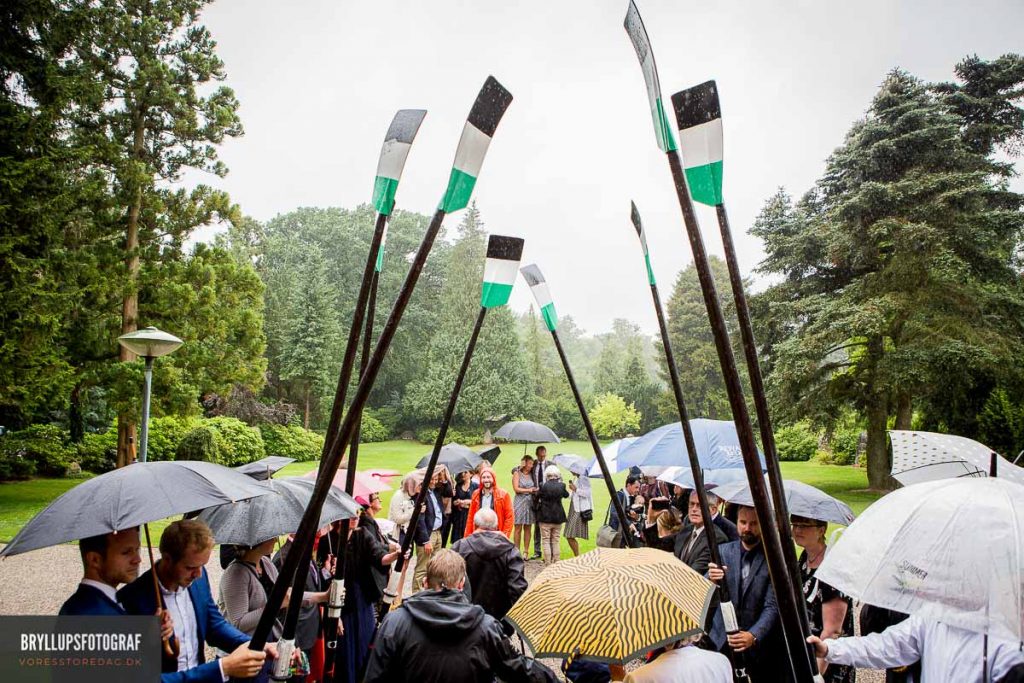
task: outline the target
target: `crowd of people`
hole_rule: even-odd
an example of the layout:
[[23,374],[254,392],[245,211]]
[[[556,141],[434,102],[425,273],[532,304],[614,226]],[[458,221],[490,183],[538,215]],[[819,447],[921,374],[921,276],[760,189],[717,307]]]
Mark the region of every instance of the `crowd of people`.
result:
[[[554,673],[513,646],[514,629],[503,619],[527,588],[526,562],[557,563],[563,534],[575,556],[579,554],[578,538],[589,539],[594,504],[587,475],[573,475],[569,484],[541,446],[533,456],[525,455],[512,473],[512,492],[501,489],[489,464],[453,476],[442,466],[427,483],[422,470],[406,474],[391,501],[389,516],[394,528],[386,535],[377,519],[382,507],[378,493],[359,500],[363,512],[343,540],[341,521],[321,533],[304,571],[307,578],[302,596],[287,594],[267,646],[261,652],[248,647],[292,542],[291,538],[274,554],[277,538],[220,553],[224,570],[215,597],[205,568],[216,541],[206,524],[190,518],[169,524],[160,538],[160,560],[140,577],[139,529],[129,529],[80,541],[84,579],[60,610],[67,615],[159,615],[163,646],[162,683],[224,681],[232,677],[267,680],[288,605],[301,600],[292,665],[295,680],[320,681],[333,664],[333,681],[511,681],[556,681]],[[697,493],[632,472],[616,495],[628,519],[624,529],[611,505],[598,544],[624,545],[624,534],[641,544],[664,551],[712,581],[727,585],[738,628],[728,632],[719,603],[713,600],[704,634],[684,637],[649,654],[647,662],[631,671],[578,657],[566,662],[563,671],[571,681],[687,681],[727,683],[733,680],[733,662],[741,662],[753,682],[789,680],[788,655],[754,508],[724,504],[709,490],[710,525],[706,524]],[[890,681],[982,681],[961,653],[985,647],[990,681],[1019,681],[1024,661],[1018,644],[981,640],[980,635],[901,615],[886,615],[888,629],[870,627],[871,613],[861,615],[862,631],[883,631],[855,639],[853,600],[814,577],[827,551],[825,521],[794,516],[790,521],[798,546],[803,595],[813,634],[809,641],[827,683],[855,682],[857,666],[887,667]],[[325,619],[324,608],[339,552],[345,552],[345,599],[340,620]],[[415,553],[412,594],[391,610],[402,566],[413,558],[400,552],[408,533]],[[427,488],[415,527],[411,527],[413,509],[425,483]],[[720,564],[711,561],[710,533],[717,539]],[[325,643],[336,643],[338,657],[329,657]],[[222,656],[207,662],[207,644]]]

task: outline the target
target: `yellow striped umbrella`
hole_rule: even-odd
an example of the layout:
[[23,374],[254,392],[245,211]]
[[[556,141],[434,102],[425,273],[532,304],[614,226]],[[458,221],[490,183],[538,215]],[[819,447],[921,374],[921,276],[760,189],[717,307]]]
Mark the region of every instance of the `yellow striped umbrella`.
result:
[[599,548],[573,559],[559,562],[544,570],[506,616],[524,639],[536,657],[566,657],[578,646],[580,655],[594,660],[623,664],[649,650],[701,631],[714,589],[714,585],[669,553],[651,548],[625,549]]

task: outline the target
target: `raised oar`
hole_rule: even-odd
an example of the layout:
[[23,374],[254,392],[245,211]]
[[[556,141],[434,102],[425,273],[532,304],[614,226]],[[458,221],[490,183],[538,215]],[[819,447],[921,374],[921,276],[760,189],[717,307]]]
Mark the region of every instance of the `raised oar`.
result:
[[655,126],[659,148],[666,153],[674,182],[710,322],[743,457],[745,468],[762,534],[762,539],[771,580],[776,594],[781,619],[796,680],[800,683],[822,679],[816,673],[816,666],[805,645],[805,639],[809,634],[804,631],[799,611],[804,609],[802,602],[796,603],[796,589],[792,584],[760,465],[757,448],[733,353],[698,222],[695,214],[675,141],[669,129],[662,104],[660,85],[650,42],[636,6],[631,0],[624,24],[642,67]]
[[620,525],[621,535],[627,547],[635,547],[635,540],[627,517],[621,502],[616,494],[616,487],[590,420],[567,358],[557,333],[557,316],[547,283],[538,266],[531,264],[520,269],[541,312],[541,316],[551,334],[583,422],[584,426],[598,462]]
[[[717,215],[744,352],[767,469],[768,478],[783,552],[794,588],[802,585],[778,455],[744,288],[723,198],[723,132],[719,99],[716,82],[712,80],[674,94],[672,99],[678,123],[684,171],[693,201],[716,207]],[[806,609],[801,609],[802,629],[810,634],[810,626]],[[796,601],[802,605],[802,591],[797,588]]]
[[[695,442],[683,396],[677,366],[673,354],[665,316],[652,266],[646,237],[636,204],[631,201],[631,219],[641,243],[653,303],[657,317],[665,356],[677,409],[683,430],[684,440],[701,512],[711,561],[718,565],[722,565],[718,549],[715,526],[713,522]],[[732,634],[739,630],[735,609],[731,601],[727,582],[721,580],[717,586],[726,634]],[[736,683],[749,683],[750,679],[747,673],[744,656],[730,649],[729,656],[733,669],[733,678]]]
[[[326,461],[322,462],[314,490],[295,537],[292,550],[287,556],[250,642],[250,648],[258,651],[264,647],[288,587],[297,579],[296,570],[300,562],[308,561],[321,509],[344,453],[344,446],[351,440],[358,417],[365,404],[443,221],[448,212],[463,208],[467,204],[492,135],[512,98],[511,94],[493,78],[489,77],[478,95],[462,135],[447,190],[426,231],[358,386],[333,442],[325,445]],[[282,670],[294,649],[294,628],[288,637],[278,641],[279,663],[275,663],[275,675],[285,679],[288,673]],[[301,584],[295,595],[301,595]]]
[[[450,395],[425,473],[422,485],[415,502],[401,549],[401,557],[405,557],[415,536],[417,524],[429,490],[430,484],[457,402],[465,376],[468,370],[478,337],[488,309],[505,305],[510,297],[523,249],[524,239],[497,235],[491,235],[488,242],[481,295],[481,305]],[[404,582],[399,585],[396,597],[392,603],[391,610],[400,606]]]

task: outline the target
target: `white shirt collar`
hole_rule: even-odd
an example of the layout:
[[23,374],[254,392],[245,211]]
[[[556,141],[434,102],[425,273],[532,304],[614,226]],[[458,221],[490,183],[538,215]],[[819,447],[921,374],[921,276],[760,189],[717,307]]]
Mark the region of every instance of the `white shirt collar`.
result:
[[82,579],[80,584],[92,587],[100,591],[112,601],[112,602],[117,603],[116,593],[116,589],[105,583],[88,579]]

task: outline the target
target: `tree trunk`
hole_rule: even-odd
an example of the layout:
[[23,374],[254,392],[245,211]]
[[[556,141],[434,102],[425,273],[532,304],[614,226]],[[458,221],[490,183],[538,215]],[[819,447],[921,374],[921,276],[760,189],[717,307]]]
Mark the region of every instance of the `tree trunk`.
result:
[[911,430],[913,412],[913,399],[911,393],[900,392],[897,397],[896,415],[894,428],[898,430]]
[[304,415],[304,428],[308,430],[310,425],[310,410],[311,388],[311,383],[307,383],[305,388]]
[[82,400],[82,387],[80,383],[75,385],[71,392],[69,414],[68,413],[70,438],[72,443],[81,443],[84,438],[84,421],[81,404]]
[[894,488],[894,483],[890,475],[891,467],[891,462],[888,451],[887,438],[888,402],[884,393],[874,392],[870,395],[867,405],[867,439],[866,456],[869,487],[876,490],[889,490]]

